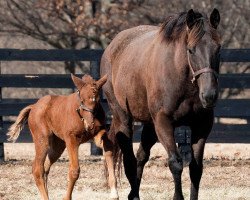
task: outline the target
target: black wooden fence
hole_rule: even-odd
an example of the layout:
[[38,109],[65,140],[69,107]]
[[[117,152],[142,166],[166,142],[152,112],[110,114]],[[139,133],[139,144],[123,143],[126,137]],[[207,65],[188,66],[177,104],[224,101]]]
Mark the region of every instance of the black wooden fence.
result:
[[[36,101],[36,99],[6,99],[2,98],[1,88],[5,87],[24,88],[72,88],[74,87],[69,75],[47,75],[43,74],[39,75],[25,74],[1,74],[0,70],[0,159],[4,158],[3,146],[6,141],[6,133],[10,123],[2,120],[2,116],[16,116],[22,108]],[[208,142],[250,143],[250,126],[249,122],[250,116],[250,99],[220,99],[215,110],[215,116],[218,118],[237,118],[244,119],[249,123],[243,124],[224,124],[218,122],[214,124],[213,132]],[[91,68],[90,72],[93,77],[97,79],[99,76],[99,63],[103,50],[43,50],[31,49],[27,50],[9,49],[0,49],[0,61],[54,61],[91,61]],[[250,75],[248,72],[243,74],[221,74],[219,79],[221,89],[227,88],[244,89],[250,89]],[[221,62],[250,62],[250,49],[223,49],[221,52]],[[20,137],[17,142],[32,142],[27,130],[26,133],[20,135]],[[108,111],[107,105],[104,102],[104,106],[107,113]]]

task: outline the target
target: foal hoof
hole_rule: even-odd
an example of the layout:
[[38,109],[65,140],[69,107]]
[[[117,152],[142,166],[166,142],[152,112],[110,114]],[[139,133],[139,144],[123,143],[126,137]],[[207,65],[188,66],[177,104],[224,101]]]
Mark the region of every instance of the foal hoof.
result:
[[116,189],[111,189],[111,192],[109,198],[112,200],[119,200],[119,198],[118,193]]

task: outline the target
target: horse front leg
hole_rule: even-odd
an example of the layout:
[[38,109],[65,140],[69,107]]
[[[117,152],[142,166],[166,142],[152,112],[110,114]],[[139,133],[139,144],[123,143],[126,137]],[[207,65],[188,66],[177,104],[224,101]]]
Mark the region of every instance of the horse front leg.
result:
[[192,160],[189,165],[189,173],[191,181],[191,187],[190,200],[197,200],[198,198],[199,186],[201,178],[203,171],[203,155],[205,143],[205,139],[199,139],[198,143],[192,144]]
[[183,164],[181,156],[180,156],[175,142],[174,135],[174,129],[170,119],[168,117],[164,112],[158,112],[155,117],[154,120],[155,129],[159,140],[168,153],[168,164],[174,180],[175,190],[173,199],[176,200],[182,200],[184,199],[182,191],[181,175],[182,175],[183,168]]
[[69,159],[69,166],[68,183],[67,192],[65,198],[64,196],[64,200],[71,200],[72,198],[72,193],[74,186],[76,182],[79,177],[80,172],[79,161],[78,157],[79,143],[76,139],[74,135],[72,135],[71,138],[66,140],[66,147],[68,151]]
[[[202,121],[201,122],[199,118],[198,122],[195,122],[196,126],[192,127],[191,126],[192,132],[191,140],[192,148],[192,160],[189,165],[189,171],[191,182],[191,188],[190,199],[193,200],[197,200],[198,198],[199,186],[203,171],[203,157],[205,145],[208,136],[212,128],[213,122],[213,116],[212,114]],[[197,124],[202,124],[202,127],[197,126]]]

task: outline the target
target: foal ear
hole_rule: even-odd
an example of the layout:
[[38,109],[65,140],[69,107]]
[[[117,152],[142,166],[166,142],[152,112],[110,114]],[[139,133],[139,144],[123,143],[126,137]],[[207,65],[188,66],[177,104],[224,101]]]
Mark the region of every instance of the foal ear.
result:
[[187,12],[186,21],[187,25],[189,29],[193,29],[192,28],[195,23],[195,21],[196,17],[194,12],[193,9],[191,9]]
[[217,29],[218,26],[220,21],[220,16],[219,11],[215,8],[214,8],[210,16],[210,24],[211,24],[213,28]]
[[71,77],[73,81],[75,86],[76,86],[78,90],[80,90],[84,84],[82,80],[76,76],[71,73]]
[[105,75],[100,79],[96,82],[97,86],[98,90],[99,89],[106,83],[107,79],[107,74]]

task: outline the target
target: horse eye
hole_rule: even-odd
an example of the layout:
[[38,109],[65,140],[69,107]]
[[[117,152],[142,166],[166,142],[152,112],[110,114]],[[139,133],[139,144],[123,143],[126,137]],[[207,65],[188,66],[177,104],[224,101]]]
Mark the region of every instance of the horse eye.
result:
[[188,52],[191,54],[194,54],[195,53],[194,49],[188,48]]

